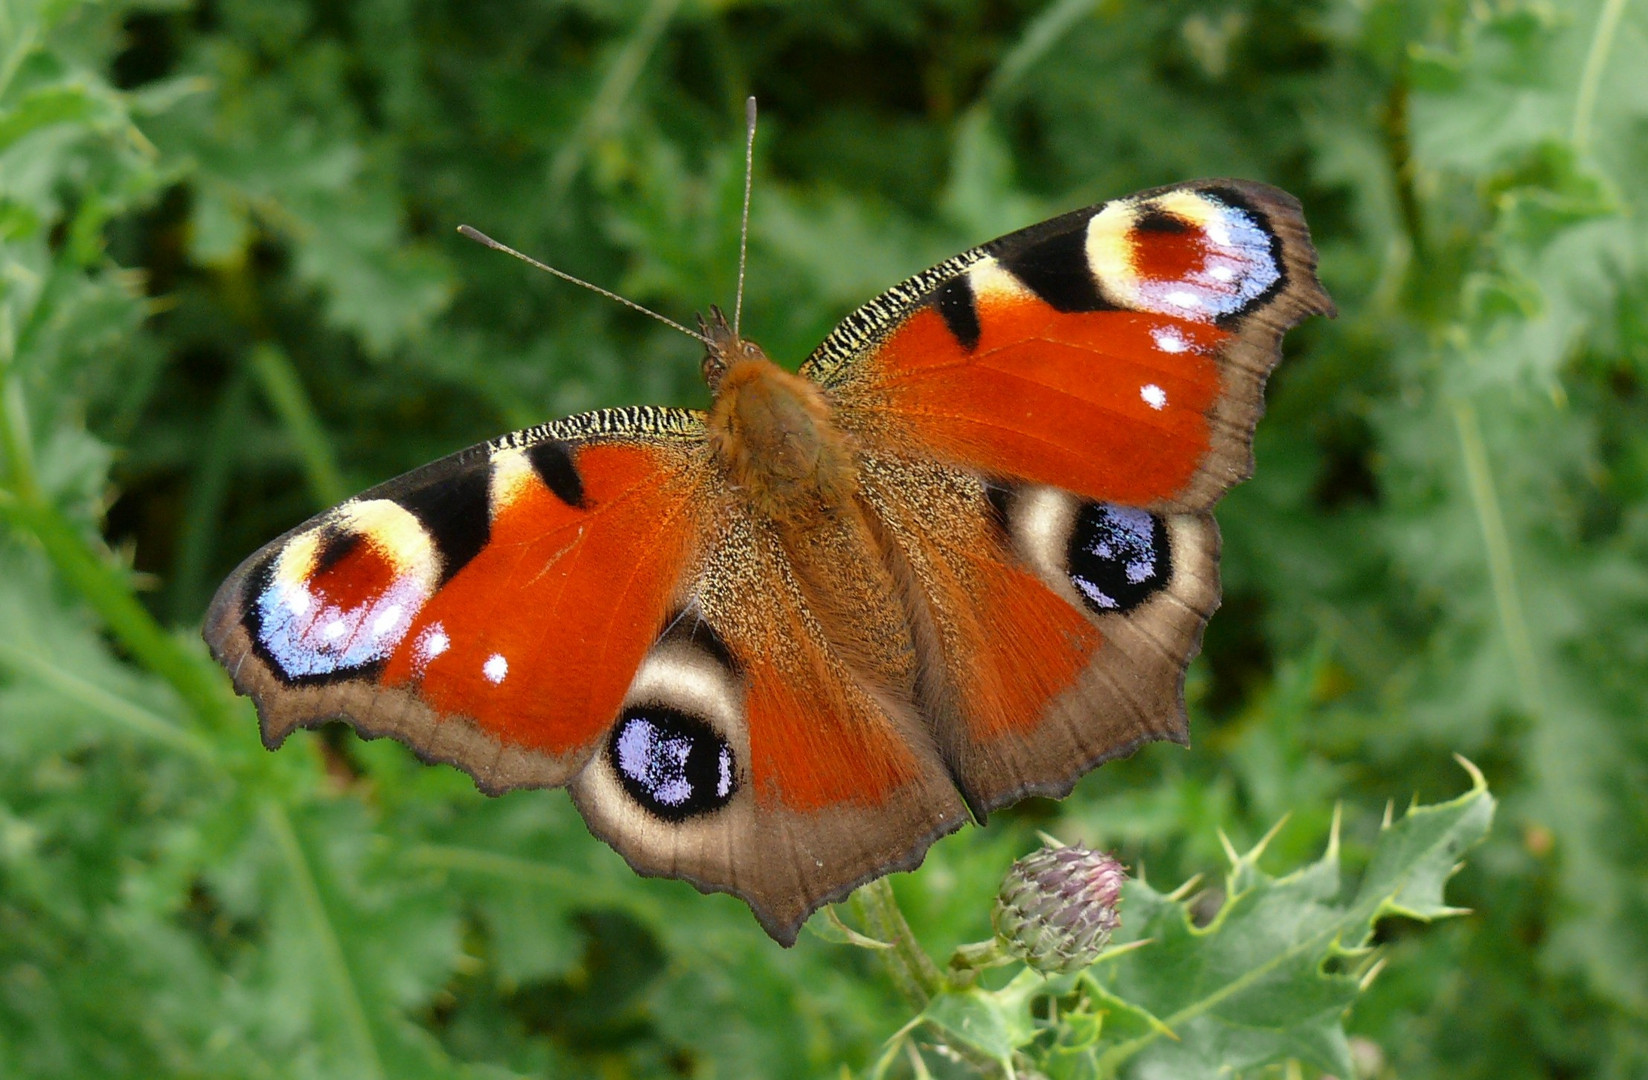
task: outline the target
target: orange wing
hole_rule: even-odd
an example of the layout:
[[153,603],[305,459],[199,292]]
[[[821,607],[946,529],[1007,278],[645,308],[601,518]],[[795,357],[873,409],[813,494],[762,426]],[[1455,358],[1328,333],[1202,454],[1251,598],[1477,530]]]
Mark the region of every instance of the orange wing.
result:
[[1029,793],[1061,795],[1093,765],[1155,739],[1188,740],[1181,681],[1218,597],[1218,533],[1209,511],[1221,493],[1251,472],[1251,437],[1285,330],[1309,314],[1333,311],[1315,276],[1315,255],[1296,200],[1266,185],[1217,179],[1157,189],[1081,210],[988,243],[913,278],[847,317],[802,369],[824,386],[838,422],[851,432],[869,464],[865,497],[904,569],[927,671],[921,704],[957,783],[977,815]]
[[257,701],[265,742],[274,748],[295,728],[342,717],[368,736],[394,735],[431,759],[451,762],[471,773],[484,790],[564,784],[607,731],[637,667],[664,624],[698,556],[700,492],[706,481],[701,422],[695,414],[661,409],[587,414],[471,448],[364,493],[300,526],[248,558],[220,589],[207,616],[205,637],[240,689]]
[[[914,703],[913,668],[893,650],[876,668],[891,677],[865,680],[851,661],[868,654],[842,645],[864,635],[826,633],[827,612],[775,530],[725,486],[708,457],[698,414],[633,409],[577,417],[478,446],[368,491],[279,538],[248,559],[221,587],[207,618],[206,639],[241,691],[254,697],[271,749],[296,728],[342,718],[367,737],[394,736],[426,758],[460,766],[487,792],[566,784],[589,825],[642,873],[677,877],[742,896],[775,939],[791,944],[808,913],[874,876],[918,862],[930,842],[965,821],[967,814]],[[880,611],[859,614],[900,636],[905,616],[872,542],[860,531],[844,538],[857,554],[837,583]]]
[[803,370],[826,386],[840,421],[873,450],[902,455],[921,454],[986,475],[1055,486],[1092,499],[1160,510],[1205,510],[1225,489],[1251,473],[1251,434],[1262,408],[1263,380],[1278,359],[1281,333],[1308,314],[1333,312],[1315,277],[1315,255],[1295,199],[1271,187],[1237,181],[1206,181],[1147,192],[1062,216],[984,245],[910,280],[853,314],[817,349]]

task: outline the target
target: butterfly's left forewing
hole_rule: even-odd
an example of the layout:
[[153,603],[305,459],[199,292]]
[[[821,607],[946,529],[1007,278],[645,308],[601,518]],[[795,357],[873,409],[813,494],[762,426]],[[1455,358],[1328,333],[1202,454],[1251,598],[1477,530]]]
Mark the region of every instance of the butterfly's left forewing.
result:
[[1333,311],[1315,276],[1315,254],[1296,200],[1273,187],[1218,179],[1158,189],[1070,213],[983,245],[907,281],[850,315],[812,355],[803,370],[826,387],[840,421],[868,448],[923,456],[987,474],[1060,487],[1089,498],[1160,510],[1201,511],[1252,471],[1251,437],[1263,405],[1264,380],[1279,358],[1282,333],[1307,315]]
[[367,736],[393,735],[427,757],[463,767],[487,790],[562,784],[580,768],[608,727],[638,665],[660,630],[696,559],[705,472],[700,418],[686,411],[641,409],[588,414],[470,448],[364,493],[300,526],[248,558],[220,589],[207,615],[205,635],[215,655],[258,706],[265,742],[276,746],[295,728],[344,718]]

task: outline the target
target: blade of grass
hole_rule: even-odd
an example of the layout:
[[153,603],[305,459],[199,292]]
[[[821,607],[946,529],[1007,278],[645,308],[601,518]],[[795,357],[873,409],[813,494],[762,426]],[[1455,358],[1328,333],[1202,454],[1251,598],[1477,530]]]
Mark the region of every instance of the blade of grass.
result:
[[680,6],[680,0],[653,0],[613,59],[573,134],[557,151],[551,163],[548,182],[548,200],[553,203],[561,199],[580,169],[591,145],[603,135],[619,112],[671,20]]
[[308,485],[319,507],[331,506],[344,500],[349,494],[331,446],[295,369],[285,351],[272,344],[260,342],[250,354],[250,367],[268,404],[275,413],[300,456]]
[[200,724],[210,729],[223,729],[234,706],[216,669],[190,653],[148,613],[136,599],[125,576],[94,553],[78,531],[51,506],[0,491],[0,516],[36,541],[68,585],[90,605],[119,644],[148,669],[168,682],[185,702]]
[[0,60],[0,94],[4,93],[9,87],[23,61],[35,48],[38,42],[38,25],[32,24],[20,30],[12,21],[10,5],[0,5],[0,18],[4,24],[0,29],[4,31],[3,36],[12,43]]
[[357,1076],[385,1077],[384,1064],[353,974],[336,928],[327,909],[307,854],[286,810],[280,803],[270,800],[262,805],[262,817],[274,838],[313,937],[321,952],[324,969],[323,975],[330,983],[342,1026],[360,1070]]
[[495,878],[522,884],[558,889],[579,897],[581,903],[627,907],[661,918],[665,915],[663,908],[649,902],[640,891],[593,879],[586,873],[511,855],[458,845],[422,844],[408,850],[408,860],[417,865],[448,872]]
[[218,731],[227,726],[234,705],[216,669],[188,650],[156,621],[136,598],[128,578],[92,545],[41,493],[34,470],[25,423],[27,413],[20,383],[14,378],[0,379],[0,446],[6,453],[8,490],[0,487],[0,514],[11,526],[34,539],[65,581],[93,608],[114,638],[138,661],[172,685],[202,726]]
[[20,380],[13,373],[0,382],[0,454],[4,454],[4,474],[8,485],[20,500],[37,500],[40,496],[35,476],[32,440]]
[[204,763],[214,765],[218,763],[215,751],[210,742],[181,727],[169,718],[147,709],[90,682],[44,657],[7,643],[0,643],[0,664],[55,691],[66,699],[100,715],[127,731],[188,755]]
[[225,497],[236,458],[236,447],[245,425],[251,382],[244,368],[232,375],[220,398],[213,423],[191,482],[171,583],[168,608],[174,623],[182,624],[197,620],[204,605],[205,581],[218,535]]
[[1526,709],[1536,715],[1541,714],[1543,701],[1536,654],[1521,602],[1511,544],[1501,509],[1475,406],[1466,400],[1454,404],[1453,413],[1470,490],[1488,560],[1490,579],[1502,629],[1516,669],[1516,676]]
[[1058,0],[1031,20],[1019,40],[1007,53],[996,67],[983,96],[990,97],[1005,91],[1050,50],[1082,19],[1097,10],[1106,0]]
[[1626,5],[1626,0],[1605,0],[1589,47],[1576,94],[1574,113],[1571,129],[1571,138],[1577,152],[1583,155],[1588,151],[1601,78]]

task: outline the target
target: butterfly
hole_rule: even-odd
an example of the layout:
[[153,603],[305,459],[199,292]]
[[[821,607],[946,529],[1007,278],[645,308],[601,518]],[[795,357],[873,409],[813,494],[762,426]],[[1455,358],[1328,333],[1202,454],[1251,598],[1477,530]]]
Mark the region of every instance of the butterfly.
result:
[[774,940],[791,945],[808,914],[877,876],[918,865],[934,840],[1027,795],[1064,796],[1087,771],[1156,739],[1188,743],[1183,675],[1219,598],[1216,500],[1252,471],[1251,439],[1284,332],[1309,314],[1333,314],[1298,201],[1274,187],[1236,179],[1163,186],[1062,215],[964,252],[902,282],[848,315],[793,374],[733,330],[717,308],[701,325],[710,411],[643,406],[587,412],[478,444],[366,491],[266,544],[224,581],[205,618],[204,638],[258,711],[265,745],[336,718],[468,772],[484,793],[565,785],[589,827],[639,871],[742,897]]

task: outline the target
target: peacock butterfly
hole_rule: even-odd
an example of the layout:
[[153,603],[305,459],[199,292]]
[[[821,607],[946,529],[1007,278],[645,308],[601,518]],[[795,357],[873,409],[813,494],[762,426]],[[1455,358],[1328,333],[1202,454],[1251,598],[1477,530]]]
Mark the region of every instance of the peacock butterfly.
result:
[[215,656],[256,703],[266,746],[335,717],[469,772],[482,792],[565,785],[590,828],[642,874],[672,876],[743,898],[771,937],[788,946],[811,911],[877,876],[918,865],[933,840],[1030,794],[1060,797],[1094,766],[1158,739],[1188,741],[1182,678],[1219,596],[1214,502],[1251,471],[1251,437],[1284,331],[1310,314],[1332,314],[1297,200],[1258,182],[1205,180],[1158,188],[1066,214],[962,253],[893,287],[847,316],[793,375],[775,365],[716,311],[701,325],[710,412],[642,406],[590,412],[500,437],[388,481],[306,522],[252,554],[218,589],[203,630]]

